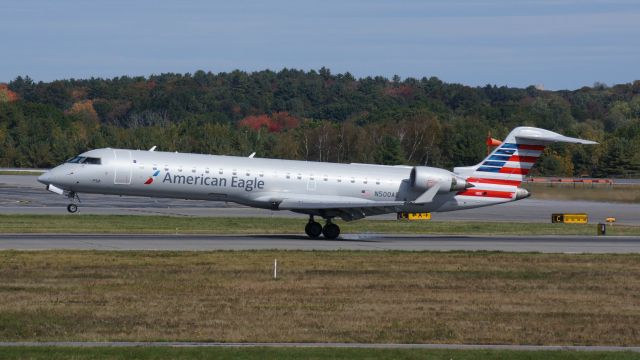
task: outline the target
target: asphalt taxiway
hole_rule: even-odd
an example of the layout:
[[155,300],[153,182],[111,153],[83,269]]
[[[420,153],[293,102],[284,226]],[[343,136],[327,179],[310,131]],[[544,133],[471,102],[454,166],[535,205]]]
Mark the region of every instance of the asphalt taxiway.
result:
[[219,250],[262,250],[266,249],[289,250],[390,250],[413,251],[492,251],[515,252],[568,253],[640,253],[640,236],[605,237],[573,236],[486,236],[434,235],[346,234],[336,240],[310,239],[305,236],[293,235],[217,235],[161,234],[157,235],[119,234],[0,234],[0,250],[47,250],[62,249],[85,250],[177,250],[194,251]]
[[[550,222],[551,213],[589,213],[590,222],[597,223],[609,217],[615,217],[618,224],[640,225],[640,204],[602,203],[597,202],[538,200],[530,198],[514,202],[476,209],[433,214],[433,221],[449,221],[453,220],[466,221],[541,222]],[[84,214],[111,215],[158,215],[224,217],[297,217],[303,220],[307,216],[287,211],[274,211],[244,207],[236,204],[222,202],[152,198],[123,196],[113,196],[89,194],[80,194],[81,201],[79,213]],[[67,214],[66,209],[68,201],[65,197],[46,191],[44,185],[38,183],[35,176],[19,175],[0,175],[0,214]],[[372,219],[395,219],[396,214],[388,214],[369,218]]]

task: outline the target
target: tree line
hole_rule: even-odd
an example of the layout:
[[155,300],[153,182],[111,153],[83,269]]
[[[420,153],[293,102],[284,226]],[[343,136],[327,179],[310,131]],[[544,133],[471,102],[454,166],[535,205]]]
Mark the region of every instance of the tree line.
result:
[[522,125],[537,126],[568,135],[599,141],[599,146],[553,146],[546,149],[535,174],[567,176],[632,177],[640,173],[640,81],[612,86],[600,84],[571,91],[543,91],[534,87],[516,88],[491,86],[475,87],[446,83],[435,77],[416,79],[374,77],[356,78],[350,74],[332,74],[326,67],[316,71],[294,70],[216,73],[200,71],[190,74],[171,73],[142,77],[91,78],[39,82],[20,76],[0,88],[0,167],[51,167],[72,156],[89,149],[102,147],[147,149],[157,144],[159,150],[232,155],[247,155],[255,151],[257,156],[318,161],[424,165],[449,168],[477,163],[486,155],[485,138],[490,131],[494,138],[503,138],[512,128]]

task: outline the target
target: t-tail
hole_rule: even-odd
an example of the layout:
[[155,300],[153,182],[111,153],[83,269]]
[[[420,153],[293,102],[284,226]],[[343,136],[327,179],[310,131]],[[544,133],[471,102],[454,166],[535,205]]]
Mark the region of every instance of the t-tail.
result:
[[[598,144],[595,142],[577,138],[568,137],[548,130],[531,127],[518,127],[511,131],[504,141],[480,163],[474,166],[456,167],[453,172],[463,177],[479,189],[472,190],[476,192],[481,188],[492,188],[492,185],[512,186],[517,187],[521,184],[544,150],[547,145],[557,142],[584,144]],[[519,196],[516,191],[516,199],[528,196],[528,191],[519,191],[523,196]]]

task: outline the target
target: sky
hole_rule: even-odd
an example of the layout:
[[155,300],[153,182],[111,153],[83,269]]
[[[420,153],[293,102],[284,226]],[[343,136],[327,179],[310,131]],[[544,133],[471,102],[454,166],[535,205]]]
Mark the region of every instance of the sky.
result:
[[0,83],[27,75],[37,81],[76,78],[152,75],[168,72],[189,73],[201,70],[214,72],[276,70],[287,68],[308,70],[326,67],[334,73],[349,72],[357,77],[375,76],[417,78],[436,76],[444,81],[474,86],[490,85],[517,87],[540,85],[549,90],[574,89],[600,82],[610,85],[640,80],[640,0],[467,0],[433,1],[370,0],[362,1],[340,0],[311,1],[301,0],[229,0],[223,1],[165,0],[0,0]]

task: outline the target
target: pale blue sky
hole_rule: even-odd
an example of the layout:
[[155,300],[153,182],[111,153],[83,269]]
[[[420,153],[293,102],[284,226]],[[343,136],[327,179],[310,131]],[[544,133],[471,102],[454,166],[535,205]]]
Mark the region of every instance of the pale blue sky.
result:
[[0,31],[2,35],[0,71],[0,82],[6,82],[21,74],[45,81],[67,78],[110,77],[125,75],[146,75],[167,72],[220,71],[295,68],[307,70],[328,67],[335,73],[348,71],[358,77],[372,75],[411,77],[436,76],[447,82],[456,82],[474,86],[489,84],[523,87],[541,83],[548,89],[575,89],[599,81],[610,85],[640,79],[640,0],[493,0],[415,1],[370,0],[366,1],[333,0],[312,2],[300,0],[279,1],[257,0],[206,1],[64,0],[0,0]]

